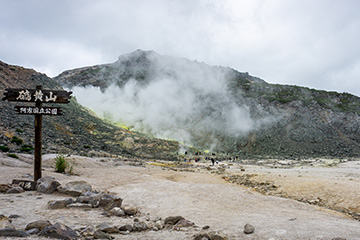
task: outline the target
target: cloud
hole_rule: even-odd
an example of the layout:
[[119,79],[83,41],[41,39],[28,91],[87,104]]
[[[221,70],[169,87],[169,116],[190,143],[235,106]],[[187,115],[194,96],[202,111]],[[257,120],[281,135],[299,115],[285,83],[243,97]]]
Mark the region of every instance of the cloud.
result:
[[[231,0],[208,0],[190,1],[176,0],[172,1],[162,0],[140,1],[112,0],[76,1],[66,0],[62,1],[50,0],[45,2],[36,0],[22,1],[2,0],[2,13],[0,17],[0,55],[3,61],[19,65],[29,66],[53,76],[67,69],[115,61],[118,55],[140,49],[152,50],[164,54],[202,61],[212,65],[230,66],[240,71],[245,71],[274,83],[294,84],[328,90],[346,91],[360,95],[358,80],[359,72],[356,66],[360,55],[360,50],[357,45],[360,40],[360,16],[358,12],[360,2],[356,0],[320,0],[316,1],[304,0],[271,0],[263,1],[245,0],[241,1]],[[344,76],[347,80],[346,88],[342,84]]]

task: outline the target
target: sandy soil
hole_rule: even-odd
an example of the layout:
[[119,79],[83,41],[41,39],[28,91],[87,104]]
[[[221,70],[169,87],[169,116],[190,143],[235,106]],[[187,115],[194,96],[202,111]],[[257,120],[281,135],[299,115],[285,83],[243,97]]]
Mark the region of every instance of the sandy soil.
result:
[[[62,184],[76,180],[84,180],[92,184],[94,189],[113,192],[122,197],[124,205],[137,206],[141,212],[140,218],[165,218],[169,216],[180,215],[194,222],[198,227],[180,231],[151,231],[144,233],[132,233],[128,235],[112,235],[117,239],[193,239],[193,235],[199,232],[203,226],[209,225],[212,230],[221,232],[231,239],[330,239],[341,237],[350,240],[360,239],[360,221],[354,219],[348,213],[360,213],[360,161],[347,161],[331,167],[327,165],[311,166],[310,165],[281,168],[266,165],[262,166],[232,163],[228,164],[222,163],[210,168],[208,163],[193,163],[181,168],[157,162],[149,162],[139,167],[119,163],[110,159],[99,159],[79,157],[72,157],[75,175],[56,174],[53,169],[53,155],[45,155],[43,159],[43,176],[53,176]],[[120,226],[134,221],[130,218],[108,217],[101,215],[101,210],[86,211],[79,209],[49,210],[46,204],[49,200],[65,199],[65,195],[55,194],[43,194],[32,191],[19,194],[0,194],[0,214],[7,216],[14,214],[22,216],[13,220],[14,227],[22,230],[29,222],[41,219],[63,223],[74,229],[89,225],[95,226],[103,222],[111,222]],[[32,174],[32,156],[21,155],[19,160],[11,159],[2,154],[0,158],[0,183],[9,183],[14,179],[24,178],[28,174]],[[276,190],[267,190],[261,194],[250,188],[226,181],[229,176],[248,174],[251,181],[259,184],[267,181],[277,186]],[[247,222],[255,227],[255,233],[248,235],[243,234],[243,227]]]

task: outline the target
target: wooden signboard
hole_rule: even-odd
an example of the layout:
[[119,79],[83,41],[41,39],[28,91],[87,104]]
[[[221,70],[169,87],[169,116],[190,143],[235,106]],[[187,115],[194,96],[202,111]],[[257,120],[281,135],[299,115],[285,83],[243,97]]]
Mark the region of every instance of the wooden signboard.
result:
[[23,106],[15,106],[15,110],[20,114],[30,115],[34,115],[38,114],[43,115],[48,115],[53,116],[62,115],[61,110],[59,107],[41,107]]
[[42,145],[41,142],[42,120],[42,115],[47,115],[54,116],[61,115],[61,109],[58,107],[43,107],[41,103],[69,103],[71,96],[72,92],[68,91],[58,90],[43,90],[41,85],[37,85],[35,89],[6,89],[5,96],[1,99],[4,100],[19,102],[34,102],[36,106],[15,106],[16,111],[20,114],[31,115],[35,115],[35,137],[34,160],[34,181],[36,182],[41,176],[41,149]]
[[32,89],[6,89],[5,96],[2,100],[14,101],[21,102],[31,102],[52,103],[69,103],[69,100],[71,97],[72,92],[65,91],[59,90],[52,90]]

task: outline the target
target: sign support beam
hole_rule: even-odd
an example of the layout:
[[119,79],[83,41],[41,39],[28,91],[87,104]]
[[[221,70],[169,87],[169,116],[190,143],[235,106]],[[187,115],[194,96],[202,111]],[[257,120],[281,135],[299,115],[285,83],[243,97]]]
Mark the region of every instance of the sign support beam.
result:
[[[35,116],[35,139],[34,158],[34,181],[36,181],[40,178],[42,177],[42,158],[41,154],[42,150],[42,115],[38,114],[36,115]],[[37,101],[36,102],[36,107],[40,108],[41,106],[41,102]],[[42,87],[43,86],[40,85],[36,86],[37,91],[38,90],[42,90]]]

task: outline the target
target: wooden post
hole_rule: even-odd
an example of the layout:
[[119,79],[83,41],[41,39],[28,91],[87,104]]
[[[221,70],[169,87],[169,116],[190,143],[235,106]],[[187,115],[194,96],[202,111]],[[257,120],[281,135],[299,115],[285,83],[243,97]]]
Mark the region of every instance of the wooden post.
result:
[[[35,140],[34,159],[34,181],[36,181],[40,178],[42,177],[41,168],[43,167],[41,166],[42,158],[41,154],[42,148],[42,115],[38,114],[36,115],[35,116]],[[40,101],[36,101],[36,107],[41,107],[41,103]],[[42,90],[42,87],[43,86],[40,85],[36,86],[37,91],[38,90]]]

